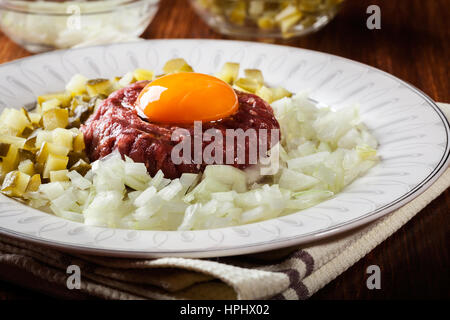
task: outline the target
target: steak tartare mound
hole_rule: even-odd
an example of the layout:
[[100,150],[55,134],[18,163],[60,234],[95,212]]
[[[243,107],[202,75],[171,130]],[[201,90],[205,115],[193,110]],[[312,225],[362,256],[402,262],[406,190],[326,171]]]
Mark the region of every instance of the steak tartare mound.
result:
[[[113,93],[106,99],[81,127],[84,136],[87,154],[92,162],[106,156],[117,149],[123,156],[128,156],[136,162],[141,162],[145,164],[148,171],[152,176],[160,169],[166,177],[172,179],[180,177],[182,173],[197,173],[204,170],[206,163],[194,163],[194,159],[189,163],[175,164],[171,159],[172,149],[186,137],[180,136],[172,142],[172,133],[179,128],[185,129],[194,137],[194,124],[182,124],[178,125],[150,122],[140,116],[134,106],[141,90],[150,82],[146,81],[140,81]],[[260,138],[260,129],[267,129],[267,139],[264,140],[268,151],[274,145],[271,138],[271,130],[280,128],[278,123],[269,104],[262,99],[255,95],[236,91],[238,97],[239,107],[237,112],[231,116],[215,121],[202,123],[202,133],[209,129],[220,130],[224,142],[222,158],[224,164],[227,152],[233,152],[234,163],[230,164],[242,170],[250,165],[248,152],[249,148],[249,139],[245,139],[245,161],[238,161],[238,147],[236,143],[231,146],[225,145],[227,129],[255,130],[259,142]],[[202,151],[215,140],[202,142]],[[207,108],[207,101],[204,106]]]

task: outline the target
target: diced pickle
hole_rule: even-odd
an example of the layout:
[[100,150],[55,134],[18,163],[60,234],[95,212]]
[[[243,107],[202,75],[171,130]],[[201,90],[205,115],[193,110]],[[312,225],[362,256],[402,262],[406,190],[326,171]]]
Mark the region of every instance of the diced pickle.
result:
[[72,114],[74,113],[76,108],[80,105],[84,105],[88,103],[90,99],[90,97],[86,95],[76,95],[78,96],[74,96],[69,106],[70,113]]
[[34,129],[32,127],[28,127],[28,126],[22,131],[21,135],[23,138],[27,138],[33,133]]
[[321,9],[323,9],[322,6],[322,0],[302,0],[299,4],[299,8],[304,11],[309,12],[315,12]]
[[7,108],[5,109],[4,109],[0,117],[0,124],[10,129],[14,134],[19,135],[23,132],[23,130],[31,124],[27,117],[20,111],[15,109]]
[[43,114],[43,124],[45,129],[48,130],[52,130],[56,128],[65,128],[68,124],[68,110],[66,109],[54,109],[44,112]]
[[41,108],[40,109],[41,113],[43,113],[50,110],[59,108],[61,105],[61,101],[55,98],[52,99],[48,100],[47,100],[43,102],[40,104]]
[[80,127],[82,123],[78,117],[71,117],[70,116],[69,121],[67,128],[75,128]]
[[271,88],[271,89],[273,96],[273,101],[275,101],[281,99],[285,97],[291,97],[292,95],[293,94],[284,88],[280,87],[275,87],[277,88]]
[[163,68],[164,73],[169,74],[169,73],[188,72],[193,72],[192,68],[184,59],[180,58],[175,58],[177,59],[172,59],[166,62],[166,63]]
[[317,20],[317,16],[311,15],[313,16],[308,16],[304,17],[301,21],[303,26],[306,28],[312,26]]
[[[33,127],[31,123],[30,116],[29,118],[29,113],[26,109],[22,107],[20,110],[21,113],[25,116],[28,121],[28,123],[24,130],[25,131],[27,129],[32,129]],[[22,134],[23,136],[23,131]]]
[[[95,112],[98,108],[103,102],[104,99],[102,98],[97,98],[93,103],[93,111]],[[90,107],[91,109],[91,106]]]
[[51,171],[50,174],[50,182],[54,182],[69,181],[69,177],[67,176],[68,172],[67,168],[63,170]]
[[27,187],[26,192],[33,192],[38,191],[39,187],[41,184],[41,179],[40,174],[35,174],[32,176],[31,177]]
[[288,33],[290,29],[298,23],[302,17],[303,16],[301,12],[299,12],[295,14],[288,17],[284,19],[280,22],[280,28],[282,32],[284,37],[286,37],[290,36]]
[[248,92],[253,93],[254,93],[262,86],[258,82],[253,79],[247,78],[240,78],[235,81],[234,85],[238,87],[239,88],[243,89]]
[[46,141],[41,145],[40,149],[36,154],[36,161],[40,163],[45,163],[49,155],[49,154],[53,154],[61,156],[66,156],[68,155],[70,151],[67,147],[59,145],[49,142]]
[[24,116],[25,114],[25,117],[29,120],[28,112],[27,109],[26,110],[23,106],[20,110],[20,111]]
[[83,122],[87,120],[87,119],[94,109],[95,104],[97,100],[99,100],[97,96],[88,100],[89,101],[84,101],[81,96],[78,96],[73,99],[71,107],[71,115],[69,119],[69,126],[73,128],[74,127],[79,127]]
[[132,72],[128,72],[122,77],[121,78],[118,82],[119,87],[121,87],[122,88],[127,86],[135,81],[134,76]]
[[275,24],[273,17],[266,15],[265,15],[258,18],[257,23],[260,29],[270,29],[274,28]]
[[66,90],[72,94],[73,96],[82,94],[86,92],[86,83],[88,80],[87,78],[79,74],[75,74],[77,75],[74,75],[66,86]]
[[229,13],[229,19],[234,23],[239,25],[243,25],[246,17],[246,3],[243,1],[238,1],[232,8],[230,12]]
[[277,14],[274,18],[274,19],[276,22],[280,22],[289,17],[298,13],[299,11],[294,4],[290,4],[287,6]]
[[120,89],[120,85],[119,82],[121,78],[122,77],[114,77],[110,79],[110,82],[112,86],[113,90],[114,91]]
[[43,130],[39,129],[35,131],[36,139],[36,147],[40,148],[44,142],[52,142],[53,140],[53,135],[51,131]]
[[84,150],[85,148],[84,137],[82,132],[81,131],[77,133],[73,140],[73,151],[76,152],[80,152]]
[[233,84],[236,79],[238,78],[239,74],[239,63],[234,63],[228,62],[224,64],[222,68],[215,76],[229,84]]
[[57,93],[42,95],[37,98],[38,105],[42,106],[43,103],[51,100],[55,100],[58,101],[60,106],[64,107],[68,107],[72,98],[70,94],[66,92],[62,93]]
[[72,171],[74,170],[76,171],[83,176],[91,169],[91,165],[82,159],[79,159],[75,164],[70,167],[71,172]]
[[34,169],[35,173],[37,173],[41,175],[44,169],[44,166],[45,164],[37,162],[35,162],[34,165]]
[[41,165],[45,164],[46,161],[49,155],[49,151],[48,142],[44,142],[41,146],[39,151],[36,154],[36,162],[41,164]]
[[23,160],[19,163],[18,168],[19,171],[29,175],[32,176],[34,173],[34,166],[33,161],[30,160],[30,159],[27,159]]
[[100,94],[109,95],[112,91],[113,87],[111,83],[108,79],[94,79],[92,80],[88,80],[86,84],[86,89],[90,97],[91,96],[95,96]]
[[25,144],[27,139],[10,135],[0,135],[0,143],[12,145],[16,146],[18,148],[22,148]]
[[244,70],[245,76],[246,78],[251,79],[255,81],[259,84],[264,84],[264,79],[263,75],[261,71],[257,69],[246,69]]
[[6,157],[2,157],[2,175],[16,169],[19,162],[19,148],[11,144],[7,153]]
[[250,1],[249,6],[249,15],[252,17],[257,17],[264,13],[264,5],[265,5],[264,1],[252,0],[254,1]]
[[21,197],[25,192],[27,187],[30,180],[30,176],[22,172],[18,171],[11,171],[6,175],[4,180],[2,184],[1,191],[5,194],[12,197]]
[[273,95],[272,91],[268,88],[264,86],[262,86],[254,93],[264,100],[269,103],[273,102]]
[[71,151],[68,155],[69,159],[68,166],[66,167],[70,168],[80,160],[87,162],[89,161],[84,151],[82,152],[77,152]]
[[41,115],[39,113],[33,112],[29,112],[28,114],[30,121],[34,124],[39,124],[39,123],[41,119]]
[[7,154],[9,150],[10,146],[10,145],[11,144],[7,143],[0,142],[0,157],[6,157]]
[[154,73],[152,72],[154,71],[143,69],[135,69],[133,73],[134,78],[138,81],[147,80],[153,80]]
[[72,131],[65,129],[61,128],[57,128],[52,131],[52,143],[67,148],[69,151],[73,149],[73,143],[74,135]]
[[23,149],[35,152],[39,150],[38,146],[37,148],[36,145],[36,136],[29,136],[26,140],[25,145],[24,143]]
[[284,97],[288,97],[292,96],[292,93],[287,90],[286,89],[281,87],[273,88],[268,88],[264,86],[262,86],[254,93],[269,103],[271,103]]
[[35,160],[35,153],[31,151],[23,149],[19,149],[18,151],[19,161],[28,160],[26,159],[33,161]]
[[68,155],[70,151],[70,149],[65,146],[59,145],[55,143],[48,143],[47,142],[48,146],[49,153],[57,155],[64,156]]
[[45,164],[44,170],[43,173],[43,178],[49,178],[50,176],[50,172],[53,171],[63,170],[67,168],[66,167],[68,163],[69,158],[66,156],[62,156],[53,154],[49,154],[49,155]]

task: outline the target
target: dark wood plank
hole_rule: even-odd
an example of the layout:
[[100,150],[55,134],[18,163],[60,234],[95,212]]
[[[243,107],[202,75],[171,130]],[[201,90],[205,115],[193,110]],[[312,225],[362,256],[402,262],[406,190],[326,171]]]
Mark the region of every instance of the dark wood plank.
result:
[[[276,41],[276,43],[311,49],[339,55],[377,67],[415,85],[435,100],[449,102],[450,31],[448,24],[450,13],[448,0],[425,1],[421,0],[386,1],[378,0],[348,0],[342,11],[328,26],[318,33],[287,42]],[[447,190],[395,234],[339,277],[317,293],[312,299],[393,299],[416,298],[448,298],[450,293],[448,267],[450,263],[448,245],[450,217],[449,213],[450,201],[450,191]],[[185,0],[161,0],[162,4],[157,16],[144,34],[144,38],[208,38],[217,39],[226,38],[212,30],[201,21]],[[16,45],[0,33],[0,63],[30,55],[25,50]],[[31,292],[18,286],[0,282],[0,297],[10,299],[43,297],[41,293]],[[380,265],[382,273],[382,290],[367,290],[365,269],[372,264]],[[381,30],[367,30],[366,25],[366,7],[375,3],[381,7],[382,21]]]

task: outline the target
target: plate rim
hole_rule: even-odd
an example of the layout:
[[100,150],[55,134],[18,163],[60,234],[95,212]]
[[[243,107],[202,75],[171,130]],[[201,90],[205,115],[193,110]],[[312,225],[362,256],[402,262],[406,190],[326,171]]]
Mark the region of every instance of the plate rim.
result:
[[[274,47],[281,47],[294,51],[305,51],[310,53],[323,55],[361,66],[377,72],[392,79],[415,93],[427,102],[438,115],[445,128],[446,140],[445,150],[441,159],[433,169],[424,179],[408,192],[381,207],[371,211],[363,216],[329,227],[324,230],[317,230],[303,235],[272,239],[266,242],[260,242],[243,246],[235,246],[189,250],[145,251],[141,249],[136,250],[93,247],[86,245],[69,243],[64,241],[49,240],[41,237],[0,227],[0,233],[4,235],[68,252],[84,253],[99,256],[138,258],[177,257],[202,257],[206,258],[224,256],[239,255],[279,249],[296,245],[305,244],[335,236],[364,226],[394,211],[408,203],[423,193],[440,177],[450,164],[450,143],[449,139],[450,127],[450,122],[438,105],[424,92],[408,82],[378,68],[351,59],[320,51],[275,44],[271,44],[247,41],[216,39],[183,39],[150,39],[137,42],[128,42],[112,44],[106,44],[80,48],[56,50],[18,59],[0,64],[0,68],[9,65],[18,64],[23,61],[48,55],[91,49],[142,43],[183,42],[203,42],[210,43],[217,42]],[[30,210],[37,210],[9,197],[1,196],[16,202]],[[167,231],[147,230],[155,232],[180,233],[178,231]],[[229,229],[231,227],[225,227],[211,230]],[[80,227],[87,225],[79,223]],[[190,232],[197,233],[198,229]],[[269,220],[252,224],[259,224]],[[61,217],[61,221],[67,221]],[[134,230],[138,232],[146,230]],[[105,230],[112,229],[104,227]]]

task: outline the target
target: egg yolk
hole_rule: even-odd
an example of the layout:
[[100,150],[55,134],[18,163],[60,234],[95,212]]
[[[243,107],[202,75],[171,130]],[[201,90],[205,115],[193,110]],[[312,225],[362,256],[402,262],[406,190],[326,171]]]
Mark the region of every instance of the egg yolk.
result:
[[236,94],[232,87],[225,82],[213,76],[197,73],[185,72],[166,75],[155,80],[149,83],[141,92],[136,103],[139,113],[143,113],[150,121],[164,123],[191,123],[195,121],[210,121],[222,119],[235,113],[238,108],[238,99]]

